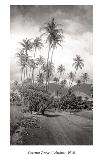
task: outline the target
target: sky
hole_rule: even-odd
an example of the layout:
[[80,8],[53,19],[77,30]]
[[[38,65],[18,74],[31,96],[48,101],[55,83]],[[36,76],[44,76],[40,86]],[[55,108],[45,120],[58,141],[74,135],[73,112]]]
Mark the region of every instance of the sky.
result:
[[[10,8],[10,35],[11,41],[10,68],[10,79],[20,81],[20,68],[18,65],[16,55],[17,52],[21,47],[19,43],[23,40],[21,39],[29,38],[33,38],[37,37],[41,35],[40,28],[53,17],[54,17],[57,23],[62,25],[63,33],[63,40],[62,47],[59,47],[54,51],[53,60],[56,70],[58,66],[62,64],[66,67],[66,71],[62,78],[65,78],[66,74],[70,72],[71,71],[75,71],[72,65],[73,63],[73,59],[76,55],[76,54],[80,55],[83,60],[84,58],[84,67],[82,70],[78,70],[77,77],[79,78],[80,75],[85,72],[88,72],[90,79],[89,81],[92,82],[93,76],[93,61],[92,63],[93,55],[93,6],[91,5],[60,5],[53,5],[55,6],[49,5],[40,6],[31,5],[33,6],[25,5],[11,5]],[[47,58],[47,56],[48,48],[46,43],[41,51],[41,55],[45,58]],[[36,57],[39,57],[40,53],[40,51],[36,51]]]

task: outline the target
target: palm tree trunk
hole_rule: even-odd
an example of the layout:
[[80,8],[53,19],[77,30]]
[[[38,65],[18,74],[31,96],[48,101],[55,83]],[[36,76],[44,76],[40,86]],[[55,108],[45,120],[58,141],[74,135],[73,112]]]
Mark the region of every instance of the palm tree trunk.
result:
[[[74,79],[73,77],[71,84],[70,83],[70,88],[71,88],[74,81]],[[74,74],[75,74],[76,77],[77,70],[76,70]]]
[[26,68],[26,76],[28,79],[27,70],[27,65]]
[[49,75],[48,64],[49,58],[50,48],[50,44],[49,47],[47,60],[47,71],[46,75],[47,73],[46,78],[46,91],[48,91],[48,86],[49,80],[48,73]]
[[24,81],[25,79],[25,67],[24,69]]
[[52,62],[53,56],[54,48],[52,51],[51,60],[51,64]]
[[32,75],[33,85],[34,83],[34,67],[32,70]]
[[21,83],[22,81],[22,68],[21,70]]

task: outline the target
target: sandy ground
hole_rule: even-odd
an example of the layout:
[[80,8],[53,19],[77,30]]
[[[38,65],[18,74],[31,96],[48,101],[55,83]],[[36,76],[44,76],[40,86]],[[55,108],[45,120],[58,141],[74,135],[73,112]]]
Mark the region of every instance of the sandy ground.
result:
[[75,114],[71,114],[71,115],[67,112],[46,112],[46,115],[44,116],[40,115],[36,116],[40,118],[40,128],[26,129],[26,134],[22,137],[23,139],[23,144],[26,145],[92,145],[93,143],[93,122],[92,117],[88,117],[88,116],[92,116],[92,112],[84,112]]

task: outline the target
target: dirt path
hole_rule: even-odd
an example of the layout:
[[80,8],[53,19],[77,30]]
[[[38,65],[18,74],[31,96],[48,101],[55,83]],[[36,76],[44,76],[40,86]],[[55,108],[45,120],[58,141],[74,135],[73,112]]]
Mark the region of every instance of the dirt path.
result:
[[82,117],[77,115],[71,115],[65,112],[61,113],[55,112],[54,114],[53,112],[49,113],[47,112],[45,116],[40,116],[42,115],[37,116],[40,118],[40,124],[41,128],[28,129],[26,130],[26,134],[27,135],[23,136],[23,144],[26,145],[92,145],[93,141],[92,128],[92,123],[93,121],[87,118]]

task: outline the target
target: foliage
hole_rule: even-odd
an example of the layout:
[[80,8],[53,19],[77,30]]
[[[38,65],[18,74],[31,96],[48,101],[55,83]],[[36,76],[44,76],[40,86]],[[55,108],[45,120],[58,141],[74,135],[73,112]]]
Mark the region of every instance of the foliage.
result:
[[43,86],[38,86],[38,84],[33,84],[35,85],[31,84],[27,84],[25,85],[26,84],[22,85],[20,92],[21,92],[23,98],[24,104],[26,104],[28,107],[31,113],[33,112],[31,111],[37,111],[35,112],[40,111],[43,113],[48,106],[49,106],[51,102],[50,98],[50,94],[49,94],[45,91],[45,87]]
[[42,85],[44,81],[44,77],[45,78],[43,73],[39,73],[37,76],[37,81],[39,85]]
[[61,76],[65,70],[65,68],[61,63],[60,67],[59,65],[57,69],[58,73],[60,73]]
[[12,136],[16,129],[20,126],[20,122],[23,118],[24,116],[23,115],[21,106],[11,105],[10,108],[10,135]]
[[20,105],[20,100],[21,102],[20,95],[16,92],[11,91],[10,94],[10,103],[13,104]]
[[67,81],[66,79],[62,80],[60,83],[61,87],[64,87],[66,85]]
[[83,73],[81,77],[83,83],[86,83],[88,81],[89,77],[88,73]]
[[43,64],[42,69],[42,70],[47,78],[50,79],[50,78],[53,74],[55,68],[53,63],[49,62],[48,61],[48,66],[47,64]]
[[59,78],[55,77],[54,77],[53,81],[57,84],[59,82]]
[[84,66],[84,62],[83,64],[84,60],[82,59],[81,58],[79,55],[76,55],[76,58],[72,59],[74,60],[73,66],[75,67],[76,71],[80,68],[81,70]]
[[47,37],[46,42],[48,42],[50,46],[50,48],[56,49],[55,48],[58,46],[56,45],[62,46],[60,45],[63,40],[62,41],[63,35],[62,37],[63,30],[59,28],[61,25],[56,23],[55,19],[53,18],[48,22],[44,24],[45,25],[41,28],[42,29],[40,30],[45,32],[41,35],[43,36],[44,35]]
[[77,96],[76,98],[75,93],[74,95],[70,89],[67,94],[62,97],[61,98],[60,100],[61,104],[61,108],[65,110],[67,109],[74,110],[80,110],[84,108],[83,103],[82,97],[81,96]]

